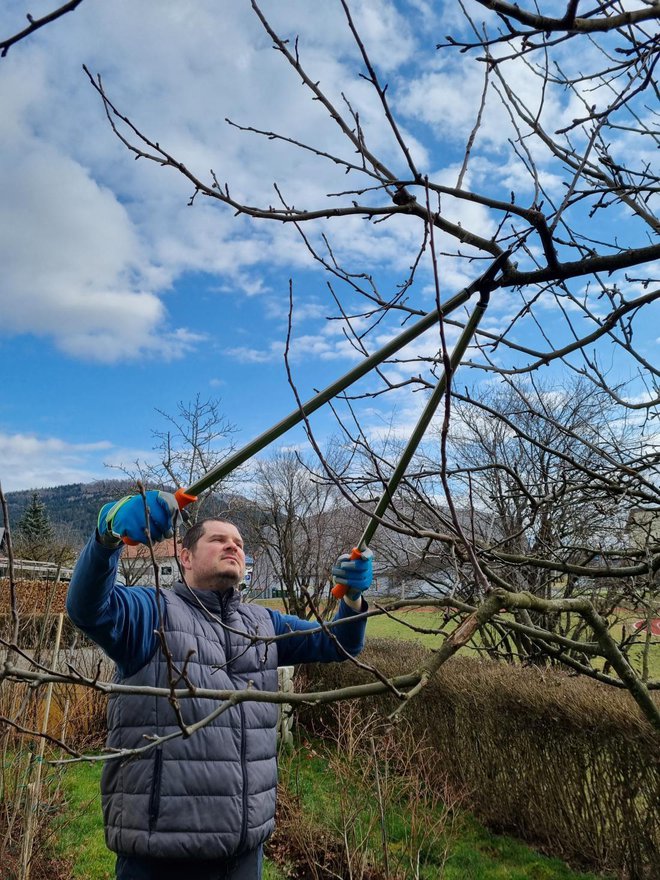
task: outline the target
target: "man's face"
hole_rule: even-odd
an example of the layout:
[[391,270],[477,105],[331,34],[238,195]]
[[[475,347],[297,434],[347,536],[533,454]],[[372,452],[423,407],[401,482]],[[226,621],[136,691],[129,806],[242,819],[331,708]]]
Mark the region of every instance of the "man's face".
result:
[[197,589],[224,590],[238,585],[244,576],[245,568],[245,555],[241,535],[235,526],[229,523],[216,521],[209,521],[204,524],[204,532],[193,549],[181,549],[180,559],[185,571],[186,581],[192,587]]

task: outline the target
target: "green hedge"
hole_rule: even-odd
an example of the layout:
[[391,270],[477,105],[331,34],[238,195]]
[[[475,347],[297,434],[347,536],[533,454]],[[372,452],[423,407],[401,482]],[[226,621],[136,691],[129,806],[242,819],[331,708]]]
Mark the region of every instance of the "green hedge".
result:
[[[455,657],[404,711],[419,737],[432,746],[451,783],[469,794],[470,807],[492,828],[510,831],[555,855],[597,870],[613,871],[630,880],[650,880],[660,877],[660,754],[658,739],[627,693],[592,681],[560,673]],[[391,676],[414,668],[424,659],[425,649],[407,642],[403,653],[400,642],[372,640],[361,658]],[[296,691],[324,689],[368,680],[369,674],[349,663],[299,669]],[[331,722],[331,714],[319,706],[301,710],[301,721],[320,729]],[[388,695],[363,702],[364,711],[390,712],[397,699]]]

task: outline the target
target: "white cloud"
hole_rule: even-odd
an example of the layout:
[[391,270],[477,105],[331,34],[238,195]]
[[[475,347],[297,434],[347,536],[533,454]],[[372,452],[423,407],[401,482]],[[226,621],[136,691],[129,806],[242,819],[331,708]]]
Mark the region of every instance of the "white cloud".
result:
[[0,483],[5,492],[28,488],[40,488],[115,476],[106,471],[98,459],[113,447],[108,441],[101,441],[90,443],[70,443],[54,437],[42,437],[32,434],[10,434],[0,432]]
[[[184,272],[200,270],[218,276],[220,285],[249,296],[267,292],[268,285],[245,274],[260,264],[292,267],[312,264],[293,228],[235,218],[230,210],[201,199],[187,208],[193,187],[174,172],[143,160],[136,162],[108,129],[101,103],[80,68],[82,60],[101,74],[109,96],[137,125],[208,182],[211,167],[237,197],[258,205],[278,204],[272,183],[277,179],[288,201],[315,208],[332,188],[335,166],[308,153],[297,153],[293,163],[290,146],[239,132],[225,124],[225,116],[312,142],[352,159],[354,150],[279,55],[249,9],[238,4],[219,10],[216,0],[164,4],[151,0],[137,4],[117,0],[112,4],[85,4],[74,14],[16,47],[2,65],[5,88],[1,98],[0,166],[5,170],[0,220],[7,233],[0,244],[3,278],[0,290],[0,323],[4,334],[31,333],[51,339],[60,350],[73,357],[105,361],[169,352],[172,357],[186,353],[189,330],[169,327],[166,293]],[[306,3],[266,4],[266,11],[288,30],[298,29],[306,62],[337,101],[343,88],[358,105],[369,143],[388,158],[402,159],[387,124],[382,120],[375,91],[355,76],[359,66],[357,52],[339,9],[320,8],[310,17]],[[356,18],[372,47],[375,62],[388,68],[407,61],[415,47],[411,31],[394,4],[371,1],[359,5]],[[403,250],[392,242],[408,232],[406,223],[386,234],[375,253],[368,224],[356,219],[343,223],[337,246],[352,258],[387,259]],[[213,37],[213,52],[200,51],[200,33]],[[413,149],[423,157],[423,148],[413,140]],[[9,2],[10,11],[19,11],[22,4]]]
[[[130,356],[181,357],[204,336],[174,324],[168,313],[168,293],[185,272],[215,276],[216,288],[243,297],[261,297],[273,330],[280,332],[287,315],[286,295],[259,274],[272,268],[307,269],[314,263],[292,227],[234,217],[230,209],[201,198],[186,207],[194,188],[174,171],[143,160],[136,163],[109,130],[100,101],[80,69],[82,60],[102,75],[109,96],[147,134],[208,182],[211,168],[236,196],[256,205],[279,204],[272,183],[277,180],[287,201],[310,210],[326,203],[326,193],[354,186],[354,176],[343,177],[332,163],[283,143],[240,132],[224,123],[225,117],[289,135],[354,161],[355,151],[272,45],[247,4],[214,0],[182,0],[176,2],[116,0],[112,3],[85,3],[72,15],[13,49],[2,65],[0,164],[4,174],[0,221],[6,233],[0,245],[0,334],[39,334],[71,357],[109,362]],[[355,5],[355,18],[371,56],[389,86],[388,95],[410,131],[406,133],[422,170],[436,166],[431,178],[452,186],[458,174],[455,149],[463,146],[472,127],[483,84],[483,69],[459,52],[435,53],[433,43],[445,34],[418,29],[430,25],[431,3],[363,1]],[[312,16],[308,0],[272,0],[263,6],[286,37],[300,36],[300,56],[339,108],[342,90],[359,112],[367,143],[398,173],[407,174],[406,163],[382,114],[377,95],[358,75],[362,63],[338,4],[316,4]],[[322,231],[331,231],[335,257],[347,268],[381,272],[383,295],[391,295],[396,281],[384,271],[406,274],[422,238],[422,221],[398,216],[375,227],[358,216],[305,227],[316,244]],[[465,184],[476,189],[532,191],[522,163],[496,162],[512,130],[495,93],[491,94]],[[294,358],[311,354],[323,360],[358,357],[347,341],[337,341],[336,325],[315,334],[307,323],[331,311],[330,298],[296,287]],[[471,202],[443,198],[442,216],[488,238],[495,230],[489,211]],[[539,84],[520,60],[506,63],[507,74],[530,109],[540,104]],[[543,109],[544,122],[550,131],[580,110],[576,100],[547,93]],[[264,348],[234,348],[233,355],[241,362],[265,363],[282,357],[282,344],[266,338]],[[461,264],[440,257],[442,296],[449,296],[469,281]],[[444,30],[468,26],[456,3],[442,4]],[[491,306],[492,321],[511,313],[511,300],[497,294]],[[554,194],[559,183],[551,168],[540,167],[541,183]],[[416,289],[417,306],[432,307],[433,288]],[[429,280],[429,262],[425,255],[419,275],[423,285]],[[8,11],[24,12],[22,0],[7,0]],[[438,235],[439,251],[449,243]]]
[[60,349],[74,355],[110,362],[128,353],[139,354],[156,346],[164,314],[162,303],[151,291],[143,289],[140,274],[141,246],[124,208],[107,189],[99,186],[76,162],[48,148],[32,149],[28,145],[23,153],[6,154],[0,169],[0,183],[5,197],[0,204],[0,226],[4,229],[0,242],[0,262],[4,268],[0,285],[0,333],[27,333],[54,338]]
[[[313,361],[326,362],[337,362],[348,367],[364,359],[364,355],[354,341],[352,334],[346,335],[346,324],[342,321],[324,322],[316,333],[292,334],[288,358],[294,370],[294,382],[296,369]],[[394,357],[398,359],[412,361],[419,360],[422,371],[429,369],[425,361],[437,359],[441,343],[437,325],[400,350]],[[234,347],[227,352],[232,358],[241,363],[250,364],[281,363],[284,359],[285,345],[281,342],[272,342],[259,348],[244,346]],[[399,326],[387,331],[378,331],[369,338],[368,353],[372,354],[389,342],[402,331]],[[461,329],[447,325],[444,330],[447,344],[451,349],[459,334]],[[365,318],[355,318],[351,322],[354,333],[361,334],[370,322]],[[454,316],[462,320],[465,314],[462,310]],[[374,382],[380,386],[380,380],[375,378]],[[398,369],[388,366],[387,370]]]
[[381,0],[364,0],[356,6],[353,16],[356,27],[369,53],[372,64],[386,73],[409,60],[415,49],[415,43],[408,18],[399,12],[393,3],[386,3]]
[[243,364],[263,364],[281,361],[284,353],[284,344],[273,342],[264,349],[260,349],[241,346],[228,349],[227,354],[236,361]]

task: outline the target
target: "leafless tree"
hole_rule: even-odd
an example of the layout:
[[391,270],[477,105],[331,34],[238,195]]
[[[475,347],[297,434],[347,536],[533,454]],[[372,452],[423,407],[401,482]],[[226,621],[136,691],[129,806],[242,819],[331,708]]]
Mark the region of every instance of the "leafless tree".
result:
[[[480,548],[482,564],[493,582],[506,583],[507,589],[528,591],[542,599],[588,597],[606,618],[615,615],[618,607],[640,610],[649,587],[647,571],[636,572],[639,561],[653,552],[649,533],[635,538],[630,524],[643,509],[651,520],[657,503],[654,479],[654,450],[646,446],[644,433],[629,412],[581,377],[564,386],[549,388],[534,381],[517,379],[470,396],[456,391],[449,469],[457,497],[461,498],[475,526],[473,538]],[[543,613],[529,615],[535,625],[577,639],[584,635],[584,620]],[[544,648],[514,635],[517,655],[547,655]],[[636,641],[629,636],[620,645],[628,653]],[[425,461],[426,473],[433,472],[432,461]],[[496,646],[500,637],[488,641]]]
[[356,531],[352,507],[339,503],[342,499],[333,484],[316,475],[297,453],[282,451],[257,462],[254,474],[254,505],[250,509],[248,543],[255,557],[255,588],[273,586],[279,590],[286,612],[307,618],[312,616],[314,607],[319,608],[327,602],[331,579],[331,567],[339,551],[350,549],[350,542]]
[[[567,3],[564,15],[555,18],[501,1],[462,3],[463,21],[436,47],[441,59],[448,56],[477,97],[455,122],[467,133],[454,184],[432,179],[406,136],[407,103],[415,97],[411,82],[384,83],[359,33],[348,2],[340,2],[362,66],[360,76],[370,84],[392,139],[379,153],[361,108],[344,93],[333,95],[305,63],[305,47],[292,35],[279,33],[254,0],[253,10],[281,56],[338,128],[347,149],[329,151],[324,144],[303,142],[287,132],[267,131],[250,122],[229,122],[254,136],[268,138],[331,163],[342,179],[335,192],[311,204],[294,204],[276,184],[277,204],[235,198],[230,182],[194,171],[114,105],[100,80],[89,76],[102,98],[112,129],[133,155],[181,173],[193,186],[192,204],[204,197],[257,220],[294,224],[311,254],[328,271],[347,337],[362,355],[371,353],[376,332],[422,314],[413,295],[429,248],[436,284],[436,306],[442,308],[439,261],[467,279],[482,262],[503,259],[502,271],[490,284],[491,299],[509,312],[499,326],[480,326],[465,362],[474,368],[463,392],[450,375],[438,456],[430,469],[410,473],[387,523],[391,530],[426,543],[424,553],[442,555],[449,546],[475,603],[500,589],[507,595],[500,604],[516,610],[517,626],[536,639],[535,647],[570,661],[571,639],[561,648],[540,636],[552,615],[593,606],[587,598],[557,598],[552,590],[564,579],[572,596],[580,579],[617,580],[646,577],[652,585],[660,558],[653,542],[643,554],[630,548],[622,525],[617,546],[610,546],[592,520],[623,522],[631,505],[658,510],[657,445],[652,427],[658,404],[658,369],[635,338],[660,295],[654,265],[660,256],[656,204],[659,179],[651,160],[659,138],[655,123],[658,2],[646,3],[631,11],[618,2],[597,2],[583,18],[576,2]],[[451,469],[451,407],[469,405],[494,433],[481,438],[495,457],[506,455],[510,432],[517,438],[519,452],[535,448],[537,465],[498,458],[491,471],[480,471],[484,492],[487,472],[500,482],[498,529],[487,536],[467,465]],[[342,247],[332,243],[333,223],[362,216],[376,237],[406,220],[418,229],[418,248],[410,254],[411,271],[392,291],[360,267],[342,266]],[[390,359],[398,378],[385,367],[376,370],[379,385],[361,397],[420,392],[433,386],[448,357],[447,337],[465,324],[462,315],[442,319],[437,344]],[[370,483],[324,464],[328,478],[366,515],[395,462],[377,450],[360,420],[358,396],[353,404],[339,421],[348,438],[370,462]],[[588,431],[575,400],[554,418],[541,391],[538,371],[553,369],[558,390],[572,378],[585,406],[596,404],[605,413],[604,398],[630,414],[638,432],[619,449],[616,430]],[[525,417],[489,410],[477,383],[485,376],[510,382],[514,376]],[[439,530],[425,521],[440,489],[447,504]],[[587,496],[590,500],[580,524],[570,512]],[[467,483],[468,496],[454,503],[453,494]],[[527,435],[530,420],[547,435]],[[625,677],[629,674],[618,658],[613,666]],[[543,473],[543,458],[552,462],[553,473]],[[523,379],[537,391],[525,397]],[[431,73],[422,86],[434,87]],[[589,663],[572,662],[586,672]],[[616,374],[607,364],[616,357]]]
[[[632,11],[616,0],[597,0],[581,18],[576,1],[568,0],[562,17],[543,16],[537,7],[487,0],[469,0],[446,7],[463,12],[449,37],[438,15],[438,60],[422,83],[383,81],[358,31],[348,1],[340,0],[371,99],[334,91],[319,80],[295,34],[279,33],[254,0],[251,6],[277,52],[339,131],[344,147],[302,141],[294,133],[263,130],[256,119],[228,123],[281,146],[324,160],[338,174],[334,192],[303,205],[276,184],[274,200],[262,192],[240,196],[216,172],[191,167],[113,102],[110,88],[90,72],[112,129],[132,155],[183,176],[191,184],[191,206],[204,199],[252,220],[293,225],[316,262],[326,269],[345,334],[361,357],[374,353],[379,333],[391,334],[426,311],[418,291],[432,275],[439,316],[448,295],[497,260],[500,271],[479,291],[498,307],[498,322],[481,324],[457,377],[448,366],[449,339],[467,323],[463,313],[445,314],[432,341],[415,350],[406,349],[373,372],[373,385],[336,405],[346,442],[361,453],[362,476],[321,456],[325,477],[366,518],[395,464],[389,450],[379,448],[360,413],[364,401],[395,399],[415,409],[444,367],[449,372],[442,423],[428,438],[382,525],[391,532],[417,542],[421,552],[445,557],[468,592],[435,600],[460,615],[461,623],[441,641],[426,667],[387,682],[380,678],[350,693],[395,692],[403,705],[418,694],[437,669],[492,622],[501,634],[603,682],[628,689],[649,722],[660,730],[660,713],[649,692],[658,686],[631,667],[596,596],[578,594],[586,580],[607,584],[608,597],[642,584],[650,608],[660,561],[656,530],[650,528],[641,548],[630,541],[626,523],[638,507],[655,522],[660,506],[657,433],[658,365],[639,338],[660,298],[657,202],[660,180],[653,162],[658,146],[657,114],[658,2],[640,2]],[[391,246],[406,247],[410,270],[396,281],[345,261],[347,250],[336,233],[360,217],[374,241],[391,234]],[[407,126],[435,121],[408,113],[414,97],[448,85],[436,77],[445,58],[458,66],[457,81],[465,96],[458,117],[436,103],[432,113],[448,115],[436,141],[416,150]],[[462,158],[451,174],[432,179],[448,135],[463,137]],[[311,695],[261,695],[252,691],[212,694],[225,703],[259,699],[304,703]],[[43,684],[54,678],[50,672],[7,664],[3,676]],[[559,614],[584,621],[582,630],[555,623]],[[464,447],[453,446],[455,424],[468,433]],[[485,381],[508,389],[503,398],[478,386]],[[168,698],[187,699],[190,691],[173,683]],[[115,684],[86,679],[86,685],[110,693]],[[370,127],[375,101],[381,113],[377,135]],[[169,438],[162,464],[170,478]],[[72,673],[54,676],[59,681],[82,681]],[[412,231],[404,241],[396,235],[407,223]],[[497,510],[490,529],[484,508]],[[332,691],[321,698],[334,701],[345,694]],[[616,422],[610,424],[607,407],[616,407]],[[203,720],[180,733],[191,734]]]
[[[212,469],[232,452],[234,445],[232,437],[237,428],[222,414],[219,400],[211,398],[205,399],[198,393],[192,401],[178,403],[176,413],[170,413],[156,409],[157,413],[164,423],[164,427],[153,430],[155,460],[136,461],[131,465],[122,465],[121,470],[135,481],[139,480],[151,487],[187,488]],[[226,492],[232,480],[225,480],[214,486],[195,503],[186,507],[186,513],[191,523],[205,515],[205,511],[213,501],[217,501],[221,492]]]

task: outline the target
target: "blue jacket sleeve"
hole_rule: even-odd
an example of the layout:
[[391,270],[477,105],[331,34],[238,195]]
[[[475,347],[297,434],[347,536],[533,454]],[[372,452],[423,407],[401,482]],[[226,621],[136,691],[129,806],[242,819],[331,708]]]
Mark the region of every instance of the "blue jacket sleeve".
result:
[[[334,639],[325,632],[318,629],[319,625],[316,621],[308,621],[292,615],[286,615],[274,610],[269,609],[273,622],[276,635],[292,632],[300,633],[300,636],[292,636],[277,642],[279,665],[292,665],[309,662],[333,662],[345,660],[346,656],[337,649]],[[352,656],[356,656],[363,650],[366,626],[366,618],[361,618],[352,622],[345,623],[330,630],[345,650]],[[342,600],[334,620],[350,619],[358,613],[350,609]],[[367,606],[363,599],[363,611],[367,611]],[[308,632],[315,629],[319,630],[315,633]]]
[[154,654],[158,646],[158,639],[155,633],[158,627],[158,613],[155,589],[145,587],[127,587],[116,583],[117,570],[120,551],[107,549],[99,543],[94,534],[87,543],[76,564],[67,595],[66,604],[68,616],[77,627],[101,647],[106,654],[117,664],[119,675],[124,678],[141,668]]

